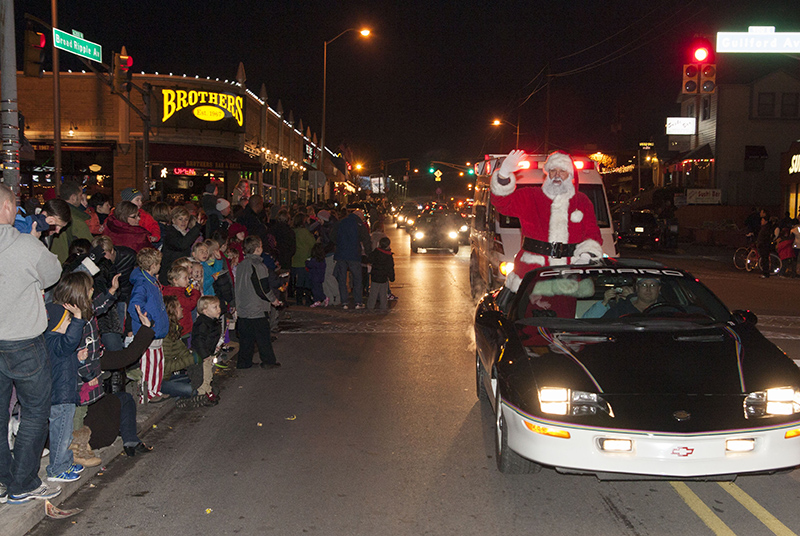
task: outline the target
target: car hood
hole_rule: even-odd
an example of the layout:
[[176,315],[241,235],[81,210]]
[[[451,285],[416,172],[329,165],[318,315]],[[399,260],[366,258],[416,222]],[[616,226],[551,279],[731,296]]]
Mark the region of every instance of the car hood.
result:
[[562,333],[551,335],[545,346],[535,345],[535,337],[529,337],[525,344],[525,352],[531,358],[527,361],[539,386],[556,385],[617,395],[652,394],[677,395],[738,395],[756,390],[789,385],[800,387],[800,372],[791,360],[752,326],[722,327],[653,331],[622,331],[602,333]]

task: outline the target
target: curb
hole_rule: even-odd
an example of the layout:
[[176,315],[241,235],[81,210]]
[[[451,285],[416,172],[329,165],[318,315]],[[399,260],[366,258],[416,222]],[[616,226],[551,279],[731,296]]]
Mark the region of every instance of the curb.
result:
[[[21,505],[14,505],[4,504],[0,505],[0,535],[21,536],[27,533],[45,518],[45,500],[34,500]],[[118,437],[115,442],[107,447],[95,450],[102,461],[99,466],[85,469],[80,480],[68,483],[57,483],[63,489],[61,494],[49,502],[58,506],[80,489],[84,485],[91,482],[92,477],[102,470],[117,456],[123,452],[122,438]],[[175,407],[175,401],[169,400],[160,404],[151,404],[137,405],[137,433],[142,436]],[[48,457],[43,457],[40,465],[39,476],[45,484],[46,476],[45,468],[48,463]]]

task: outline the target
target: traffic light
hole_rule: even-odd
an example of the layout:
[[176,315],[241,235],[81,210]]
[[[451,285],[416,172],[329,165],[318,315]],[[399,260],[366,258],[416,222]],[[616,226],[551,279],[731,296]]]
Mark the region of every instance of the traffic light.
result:
[[430,167],[429,169],[429,173],[433,174],[435,170],[434,167]]
[[32,77],[42,77],[43,72],[44,52],[46,41],[44,34],[33,30],[32,28],[26,28],[25,33],[24,62],[24,75]]
[[701,67],[700,72],[700,80],[699,84],[700,88],[700,93],[707,94],[715,93],[716,87],[716,64],[706,64]]
[[687,94],[694,94],[698,92],[700,70],[696,64],[685,64],[683,67],[683,80],[682,93]]
[[704,37],[696,37],[692,43],[690,61],[694,63],[706,64],[714,62],[714,50],[710,40]]
[[123,93],[129,91],[132,77],[132,72],[130,69],[133,63],[132,57],[125,54],[123,49],[123,54],[117,53],[113,53],[113,79],[112,92],[117,93]]

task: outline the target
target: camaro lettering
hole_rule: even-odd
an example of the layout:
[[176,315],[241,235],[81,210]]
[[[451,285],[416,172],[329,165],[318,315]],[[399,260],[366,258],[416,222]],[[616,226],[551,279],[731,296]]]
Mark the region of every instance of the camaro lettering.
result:
[[165,122],[176,113],[187,107],[199,104],[206,104],[217,106],[228,112],[235,120],[239,126],[243,126],[243,116],[244,102],[241,96],[220,93],[201,91],[174,90],[166,88],[162,90],[163,104],[163,111],[162,122]]
[[672,454],[681,457],[687,457],[693,454],[694,450],[693,448],[683,447],[678,447],[674,449],[673,448]]
[[614,274],[637,275],[653,275],[677,277],[685,277],[684,274],[676,270],[645,268],[589,268],[585,269],[569,268],[571,269],[553,270],[547,270],[539,273],[539,278],[552,277],[558,277],[568,275]]

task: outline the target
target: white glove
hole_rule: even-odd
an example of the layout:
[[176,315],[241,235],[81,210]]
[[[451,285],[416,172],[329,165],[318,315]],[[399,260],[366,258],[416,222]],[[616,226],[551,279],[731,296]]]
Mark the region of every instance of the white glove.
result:
[[514,172],[518,170],[519,162],[523,160],[526,156],[524,150],[515,150],[510,152],[508,156],[506,157],[498,170],[498,176],[504,178],[510,178]]

